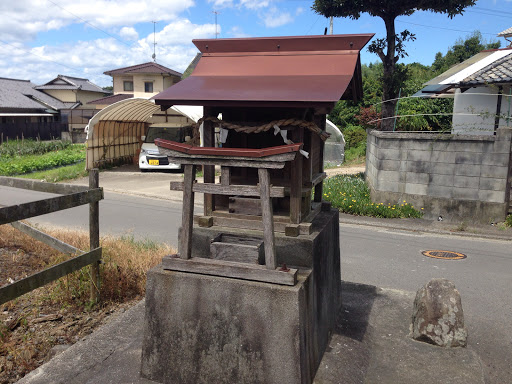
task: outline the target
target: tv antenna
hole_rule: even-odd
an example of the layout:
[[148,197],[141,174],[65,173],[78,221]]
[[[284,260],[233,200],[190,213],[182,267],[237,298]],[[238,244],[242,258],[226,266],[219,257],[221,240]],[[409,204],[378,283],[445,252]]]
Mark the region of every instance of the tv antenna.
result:
[[214,10],[214,11],[211,12],[214,14],[215,14],[215,36],[216,40],[218,37],[219,32],[218,34],[217,24],[218,26],[217,21],[217,17],[219,13],[220,15],[220,12]]
[[153,61],[156,62],[156,44],[157,46],[156,39],[156,21],[152,21],[152,22],[154,25],[154,35],[153,33],[154,40],[154,44],[153,42],[154,47],[154,51],[152,57]]

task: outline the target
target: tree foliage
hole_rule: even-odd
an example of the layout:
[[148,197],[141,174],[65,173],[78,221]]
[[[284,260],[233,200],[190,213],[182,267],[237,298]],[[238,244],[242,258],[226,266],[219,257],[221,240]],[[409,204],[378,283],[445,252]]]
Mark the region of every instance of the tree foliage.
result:
[[[377,54],[383,63],[382,84],[382,100],[394,100],[403,84],[403,73],[398,73],[396,65],[399,59],[407,55],[405,48],[405,42],[414,40],[416,36],[407,30],[397,33],[395,29],[395,19],[399,16],[407,16],[412,14],[417,10],[428,11],[447,14],[450,18],[463,12],[466,7],[474,5],[476,0],[384,0],[315,0],[312,7],[315,12],[326,17],[347,17],[358,20],[362,13],[366,13],[372,16],[379,17],[384,21],[386,29],[386,38],[376,38],[369,46],[369,51]],[[390,101],[383,104],[382,109],[382,117],[387,118],[393,116],[396,102]],[[385,119],[382,125],[382,130],[389,130],[393,128],[392,119]]]
[[[483,40],[481,33],[477,31],[464,39],[459,38],[444,56],[439,52],[431,66],[423,65],[419,63],[404,64],[398,63],[397,68],[402,77],[401,92],[401,97],[395,111],[398,116],[395,124],[395,119],[390,119],[393,124],[393,128],[398,131],[451,131],[453,104],[453,98],[439,98],[431,99],[408,97],[413,95],[422,88],[425,83],[450,67],[463,61],[484,49],[495,49],[500,47],[500,42],[487,42]],[[383,64],[379,62],[366,65],[362,64],[363,98],[358,103],[348,100],[339,101],[329,115],[329,119],[337,125],[345,136],[348,151],[358,149],[360,144],[365,144],[357,140],[364,140],[363,135],[356,135],[355,125],[365,129],[380,129],[378,121],[381,116],[383,77]]]
[[463,41],[460,37],[444,56],[440,51],[436,54],[435,59],[432,65],[432,69],[438,74],[447,70],[451,67],[466,60],[475,55],[483,50],[500,48],[501,44],[500,41],[496,41],[486,42],[482,37],[482,35],[479,31],[475,31]]

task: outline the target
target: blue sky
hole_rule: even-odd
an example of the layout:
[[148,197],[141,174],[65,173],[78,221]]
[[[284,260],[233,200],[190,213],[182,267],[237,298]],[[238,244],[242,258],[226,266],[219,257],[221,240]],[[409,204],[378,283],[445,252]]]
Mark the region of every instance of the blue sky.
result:
[[[217,12],[217,38],[307,35],[323,34],[329,20],[311,11],[311,0],[56,0],[18,0],[14,2],[0,1],[2,20],[0,27],[0,77],[27,79],[41,85],[60,74],[87,78],[101,86],[111,85],[111,77],[103,75],[103,71],[150,61],[153,50],[153,21],[156,21],[156,56],[159,63],[182,73],[197,52],[191,40],[195,38],[216,38],[215,11]],[[397,31],[407,29],[416,34],[416,41],[407,43],[408,57],[401,62],[419,62],[426,65],[431,64],[437,51],[444,53],[457,39],[466,37],[476,30],[480,31],[486,40],[501,40],[503,47],[508,43],[495,35],[512,26],[512,0],[479,0],[474,7],[467,9],[464,15],[450,19],[446,15],[420,12],[396,20]],[[334,34],[376,33],[376,37],[384,37],[384,25],[381,19],[364,15],[358,20],[334,19]],[[362,53],[362,63],[378,62],[377,56],[369,53],[365,48]]]

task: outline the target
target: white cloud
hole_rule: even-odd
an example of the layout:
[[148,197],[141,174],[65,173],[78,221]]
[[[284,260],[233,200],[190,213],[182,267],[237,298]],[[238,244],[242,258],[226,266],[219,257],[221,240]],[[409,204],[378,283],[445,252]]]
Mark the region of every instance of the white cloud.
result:
[[107,28],[119,26],[130,26],[137,23],[148,22],[155,20],[166,21],[176,19],[179,14],[194,5],[194,0],[147,0],[143,1],[137,0],[18,0],[13,2],[2,0],[0,4],[0,13],[2,17],[2,23],[0,23],[0,34],[4,40],[15,41],[26,41],[34,38],[37,33],[55,30],[71,24],[82,24],[84,20],[99,28]]
[[[16,42],[9,45],[0,44],[0,76],[29,80],[37,84],[42,84],[54,78],[59,74],[80,77],[84,77],[101,86],[111,85],[111,77],[103,75],[105,71],[150,61],[153,50],[153,33],[135,41],[132,45],[128,46],[113,38],[105,38],[87,41],[75,41],[71,43],[55,45],[44,45],[31,48],[20,42]],[[215,24],[197,25],[186,19],[180,19],[169,24],[156,34],[156,62],[182,73],[197,53],[197,49],[190,41],[196,38],[212,38],[215,33]]]
[[208,3],[214,4],[212,5],[217,8],[238,7],[243,7],[254,10],[259,9],[265,8],[269,6],[272,0],[241,0],[237,3],[233,0],[208,0]]
[[233,26],[228,33],[228,36],[235,38],[241,38],[250,37],[250,35],[245,33],[240,27],[236,26]]
[[268,0],[240,0],[240,5],[241,5],[249,9],[259,9],[268,7],[270,5],[270,1]]
[[126,40],[133,41],[137,40],[139,37],[139,36],[136,30],[132,27],[124,27],[120,30],[119,34],[121,38]]
[[[215,38],[215,24],[209,24],[199,25],[191,23],[188,19],[181,19],[165,26],[162,31],[156,33],[157,49],[161,44],[166,46],[174,44],[189,44],[192,39]],[[149,45],[153,43],[153,33],[145,39]],[[218,32],[220,32],[220,26],[217,26]]]
[[304,9],[301,7],[299,7],[296,9],[295,16],[298,16],[304,12]]
[[234,5],[233,0],[208,0],[208,3],[213,3],[213,6],[216,8],[224,8],[231,7]]
[[266,27],[272,28],[281,26],[289,23],[293,21],[293,18],[290,13],[286,12],[279,11],[276,7],[272,7],[270,10],[263,15],[261,17]]

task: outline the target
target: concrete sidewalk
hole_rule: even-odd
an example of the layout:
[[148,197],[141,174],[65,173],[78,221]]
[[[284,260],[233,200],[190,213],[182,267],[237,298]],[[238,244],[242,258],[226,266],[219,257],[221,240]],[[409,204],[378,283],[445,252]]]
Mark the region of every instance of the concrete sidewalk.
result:
[[[408,336],[414,293],[383,289],[370,286],[343,282],[343,306],[335,332],[318,370],[314,382],[318,384],[349,383],[383,384],[438,383],[463,384],[484,383],[480,359],[470,347],[446,349],[414,341]],[[144,312],[144,300],[129,310],[115,317],[107,324],[20,380],[17,384],[153,384],[154,382],[139,378]]]

